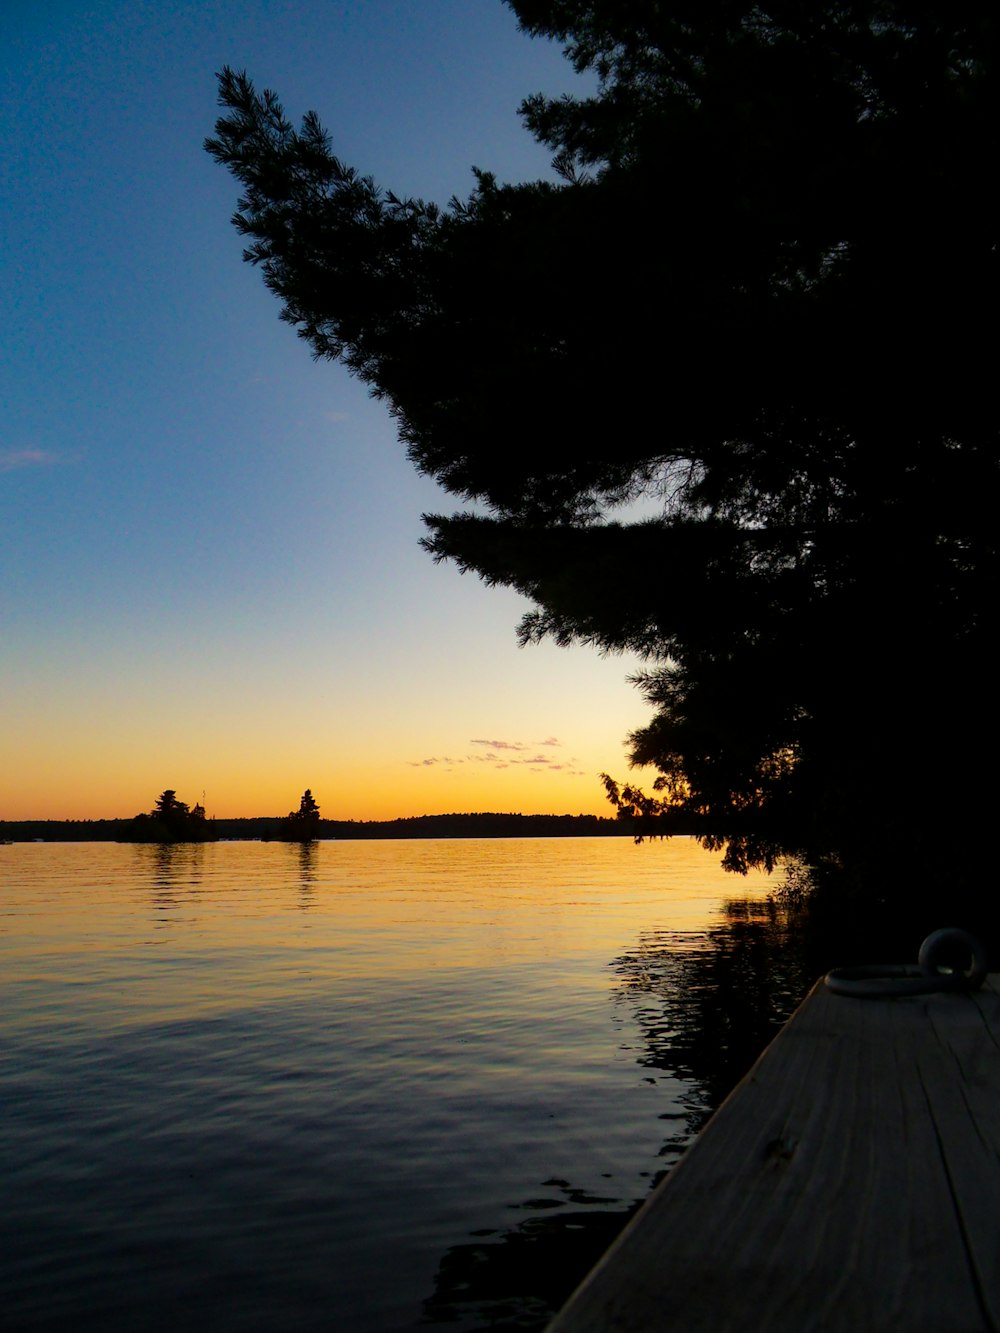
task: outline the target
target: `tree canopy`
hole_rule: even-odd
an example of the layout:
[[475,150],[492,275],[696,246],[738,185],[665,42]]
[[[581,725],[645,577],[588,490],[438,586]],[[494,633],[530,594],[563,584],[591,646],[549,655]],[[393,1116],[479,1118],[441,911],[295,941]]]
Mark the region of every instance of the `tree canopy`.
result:
[[175,789],[166,789],[157,797],[152,812],[137,814],[123,833],[123,840],[166,843],[183,842],[200,842],[212,840],[216,837],[214,826],[207,821],[205,807],[199,802],[192,808],[178,798]]
[[974,846],[995,798],[980,761],[995,747],[996,708],[988,655],[995,617],[997,476],[990,341],[983,333],[997,251],[987,201],[993,129],[994,8],[981,0],[697,0],[508,0],[526,33],[558,38],[577,69],[597,77],[588,97],[529,96],[520,109],[527,128],[551,150],[558,180],[507,185],[478,170],[472,195],[444,206],[396,196],[339,159],[314,112],[295,129],[275,95],[228,68],[219,76],[223,115],[206,147],[243,187],[234,222],[288,320],[319,357],[341,361],[389,405],[414,465],[473,508],[426,517],[428,552],[533,599],[519,636],[638,653],[648,665],[637,681],[654,713],[630,738],[632,760],[658,770],[657,800],[695,817],[736,870],[786,854],[839,863],[864,880],[929,871],[928,822],[966,837],[962,864],[949,869],[972,885],[991,857]]

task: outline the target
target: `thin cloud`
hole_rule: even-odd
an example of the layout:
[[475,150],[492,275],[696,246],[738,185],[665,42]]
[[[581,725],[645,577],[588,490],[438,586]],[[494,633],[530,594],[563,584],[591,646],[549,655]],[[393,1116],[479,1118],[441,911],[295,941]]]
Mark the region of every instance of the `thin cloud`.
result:
[[484,747],[486,753],[468,753],[464,757],[438,756],[406,761],[409,767],[445,766],[443,771],[454,771],[454,767],[460,765],[486,765],[494,771],[504,771],[514,766],[533,773],[562,773],[570,777],[587,776],[577,766],[579,762],[575,757],[555,761],[557,757],[539,752],[544,748],[562,747],[562,742],[551,736],[542,741],[534,742],[532,746],[520,741],[480,738],[472,738],[469,744]]
[[25,448],[17,450],[12,449],[0,450],[0,473],[25,468],[40,466],[51,466],[63,461],[60,456],[49,451],[38,449]]

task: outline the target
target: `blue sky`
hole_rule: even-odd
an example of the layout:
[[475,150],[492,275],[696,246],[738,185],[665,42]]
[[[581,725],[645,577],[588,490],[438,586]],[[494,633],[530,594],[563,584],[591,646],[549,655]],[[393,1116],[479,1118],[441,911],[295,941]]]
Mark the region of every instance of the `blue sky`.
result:
[[0,819],[134,814],[167,785],[221,814],[282,812],[310,785],[328,814],[362,819],[451,809],[605,810],[596,771],[624,772],[623,736],[645,713],[622,663],[583,649],[516,648],[520,600],[432,563],[419,551],[420,513],[453,504],[407,463],[387,412],[339,367],[317,363],[285,324],[230,224],[238,189],[201,148],[217,117],[215,71],[229,63],[279,93],[291,117],[316,108],[339,155],[397,192],[439,200],[470,191],[474,164],[512,181],[547,174],[546,155],[521,128],[515,108],[528,92],[571,90],[576,78],[556,46],[525,38],[500,0],[371,0],[367,3],[98,0],[89,4],[7,0],[0,16],[4,332],[0,365],[3,404],[0,465]]

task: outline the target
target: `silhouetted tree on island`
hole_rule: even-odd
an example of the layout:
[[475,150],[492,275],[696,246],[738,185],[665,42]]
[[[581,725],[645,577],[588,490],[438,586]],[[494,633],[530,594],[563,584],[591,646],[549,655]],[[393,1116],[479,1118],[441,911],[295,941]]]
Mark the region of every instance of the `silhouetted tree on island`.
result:
[[220,77],[222,117],[206,147],[243,187],[235,223],[288,321],[319,358],[340,360],[389,404],[414,464],[475,510],[427,517],[427,551],[533,599],[519,636],[638,653],[649,665],[637,679],[654,717],[630,736],[632,761],[658,769],[654,797],[628,791],[621,808],[684,813],[737,870],[790,853],[839,872],[841,883],[889,897],[948,876],[949,901],[974,901],[994,854],[976,836],[991,820],[995,796],[979,762],[997,746],[991,647],[995,617],[997,465],[990,342],[981,332],[997,254],[987,215],[996,12],[985,0],[822,0],[688,5],[676,0],[509,0],[526,33],[560,39],[577,70],[597,76],[590,96],[526,99],[520,111],[530,132],[551,150],[560,183],[502,184],[480,170],[471,196],[445,207],[393,195],[339,160],[313,112],[295,130],[275,96],[228,69]]
[[201,842],[215,839],[214,826],[207,820],[204,806],[198,803],[192,808],[178,799],[175,790],[167,789],[157,799],[151,812],[138,814],[121,832],[121,840],[166,843],[181,842]]
[[306,789],[301,798],[299,809],[290,813],[282,822],[280,837],[286,841],[305,843],[317,839],[320,820],[320,809],[314,798],[310,789]]

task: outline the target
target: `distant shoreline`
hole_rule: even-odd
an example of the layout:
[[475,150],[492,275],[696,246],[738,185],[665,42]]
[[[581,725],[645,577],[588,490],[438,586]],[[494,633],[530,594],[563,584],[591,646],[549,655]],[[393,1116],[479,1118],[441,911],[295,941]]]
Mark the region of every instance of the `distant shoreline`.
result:
[[[321,820],[316,836],[321,840],[364,840],[432,838],[632,836],[631,822],[597,815],[536,815],[486,812],[416,816],[385,821],[357,821]],[[0,842],[107,842],[132,841],[127,831],[133,823],[131,818],[102,820],[50,820],[0,821]],[[281,816],[211,820],[211,840],[281,840]],[[693,831],[678,827],[672,831],[679,833]]]

